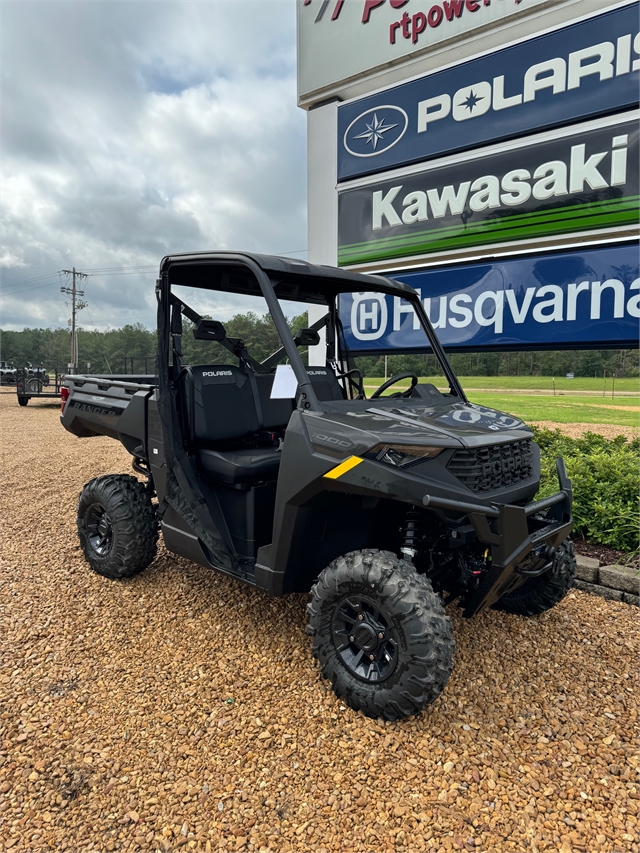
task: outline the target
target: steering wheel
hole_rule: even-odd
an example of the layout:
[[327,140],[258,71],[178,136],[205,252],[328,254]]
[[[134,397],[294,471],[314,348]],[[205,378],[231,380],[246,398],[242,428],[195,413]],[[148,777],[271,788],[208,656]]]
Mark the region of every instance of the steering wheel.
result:
[[375,399],[381,396],[383,392],[393,385],[402,380],[409,378],[411,379],[411,385],[409,389],[389,395],[391,397],[410,397],[413,389],[418,383],[418,377],[415,373],[407,371],[394,375],[386,381],[371,395],[370,399]]

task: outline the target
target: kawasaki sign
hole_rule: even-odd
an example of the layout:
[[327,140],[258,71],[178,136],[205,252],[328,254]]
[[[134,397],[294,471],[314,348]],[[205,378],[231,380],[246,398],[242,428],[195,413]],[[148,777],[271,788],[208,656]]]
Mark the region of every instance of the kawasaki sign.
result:
[[633,3],[459,65],[338,107],[338,181],[342,181],[432,159],[436,156],[579,121],[589,117],[616,113],[637,106],[640,62],[640,35],[638,31],[638,5]]
[[338,261],[342,266],[485,244],[632,224],[639,222],[639,131],[636,113],[633,119],[602,127],[566,129],[553,140],[532,143],[522,140],[490,155],[466,155],[447,165],[428,168],[343,191],[339,193]]
[[[416,289],[443,345],[452,351],[491,349],[599,348],[613,345],[618,348],[637,347],[640,312],[639,258],[637,245],[622,245],[600,249],[532,255],[523,258],[390,274]],[[354,352],[428,351],[429,345],[410,304],[400,298],[373,293],[353,293],[340,296],[340,315],[348,348]]]

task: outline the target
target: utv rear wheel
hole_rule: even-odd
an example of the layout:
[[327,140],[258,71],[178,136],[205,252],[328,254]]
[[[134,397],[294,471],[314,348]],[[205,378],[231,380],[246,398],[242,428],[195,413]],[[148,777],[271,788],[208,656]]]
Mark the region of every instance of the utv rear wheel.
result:
[[552,568],[539,577],[529,579],[526,583],[509,593],[503,596],[493,605],[494,609],[500,610],[513,614],[527,616],[538,615],[552,608],[564,598],[574,582],[576,567],[576,562],[573,542],[567,539],[558,547]]
[[19,394],[17,398],[20,406],[25,406],[29,403],[29,398],[25,396],[20,395]]
[[452,671],[455,645],[448,616],[440,599],[434,592],[427,578],[417,573],[412,565],[385,551],[365,550],[350,553],[333,561],[320,575],[311,592],[311,600],[307,607],[313,654],[319,659],[323,676],[332,682],[334,692],[355,710],[360,710],[367,716],[395,720],[417,713],[437,698],[443,690]]
[[133,576],[143,571],[152,561],[155,555],[158,536],[158,528],[155,510],[152,504],[148,488],[130,475],[110,475],[97,478],[89,482],[80,494],[77,511],[77,524],[81,548],[90,567],[97,573],[111,579],[120,579]]

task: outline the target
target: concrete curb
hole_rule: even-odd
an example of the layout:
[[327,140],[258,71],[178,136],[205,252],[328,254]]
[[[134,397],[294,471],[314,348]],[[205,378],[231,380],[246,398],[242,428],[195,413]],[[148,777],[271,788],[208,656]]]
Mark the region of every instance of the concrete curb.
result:
[[626,566],[615,565],[600,567],[599,560],[577,555],[576,560],[576,579],[574,583],[574,587],[583,591],[600,596],[607,600],[619,601],[640,607],[640,571]]

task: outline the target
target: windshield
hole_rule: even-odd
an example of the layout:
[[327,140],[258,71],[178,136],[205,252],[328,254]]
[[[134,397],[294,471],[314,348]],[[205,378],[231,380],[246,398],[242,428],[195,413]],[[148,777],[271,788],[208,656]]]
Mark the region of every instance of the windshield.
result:
[[[421,300],[413,289],[389,279],[297,264],[295,268],[275,272],[262,270],[248,255],[245,266],[229,255],[218,263],[183,263],[169,266],[167,295],[171,308],[170,328],[173,345],[167,347],[169,360],[173,359],[174,376],[186,365],[233,364],[254,374],[277,373],[285,366],[292,372],[288,386],[306,400],[305,408],[324,410],[326,403],[342,405],[346,401],[379,399],[380,388],[365,387],[363,372],[354,357],[388,351],[400,352],[410,329],[411,354],[436,359],[449,385],[449,393],[464,400],[464,395],[431,326]],[[416,398],[418,379],[416,372],[404,370],[405,376],[388,377],[406,383],[390,390],[395,399]],[[286,259],[270,259],[275,265],[285,263]],[[303,265],[305,274],[298,272]]]

